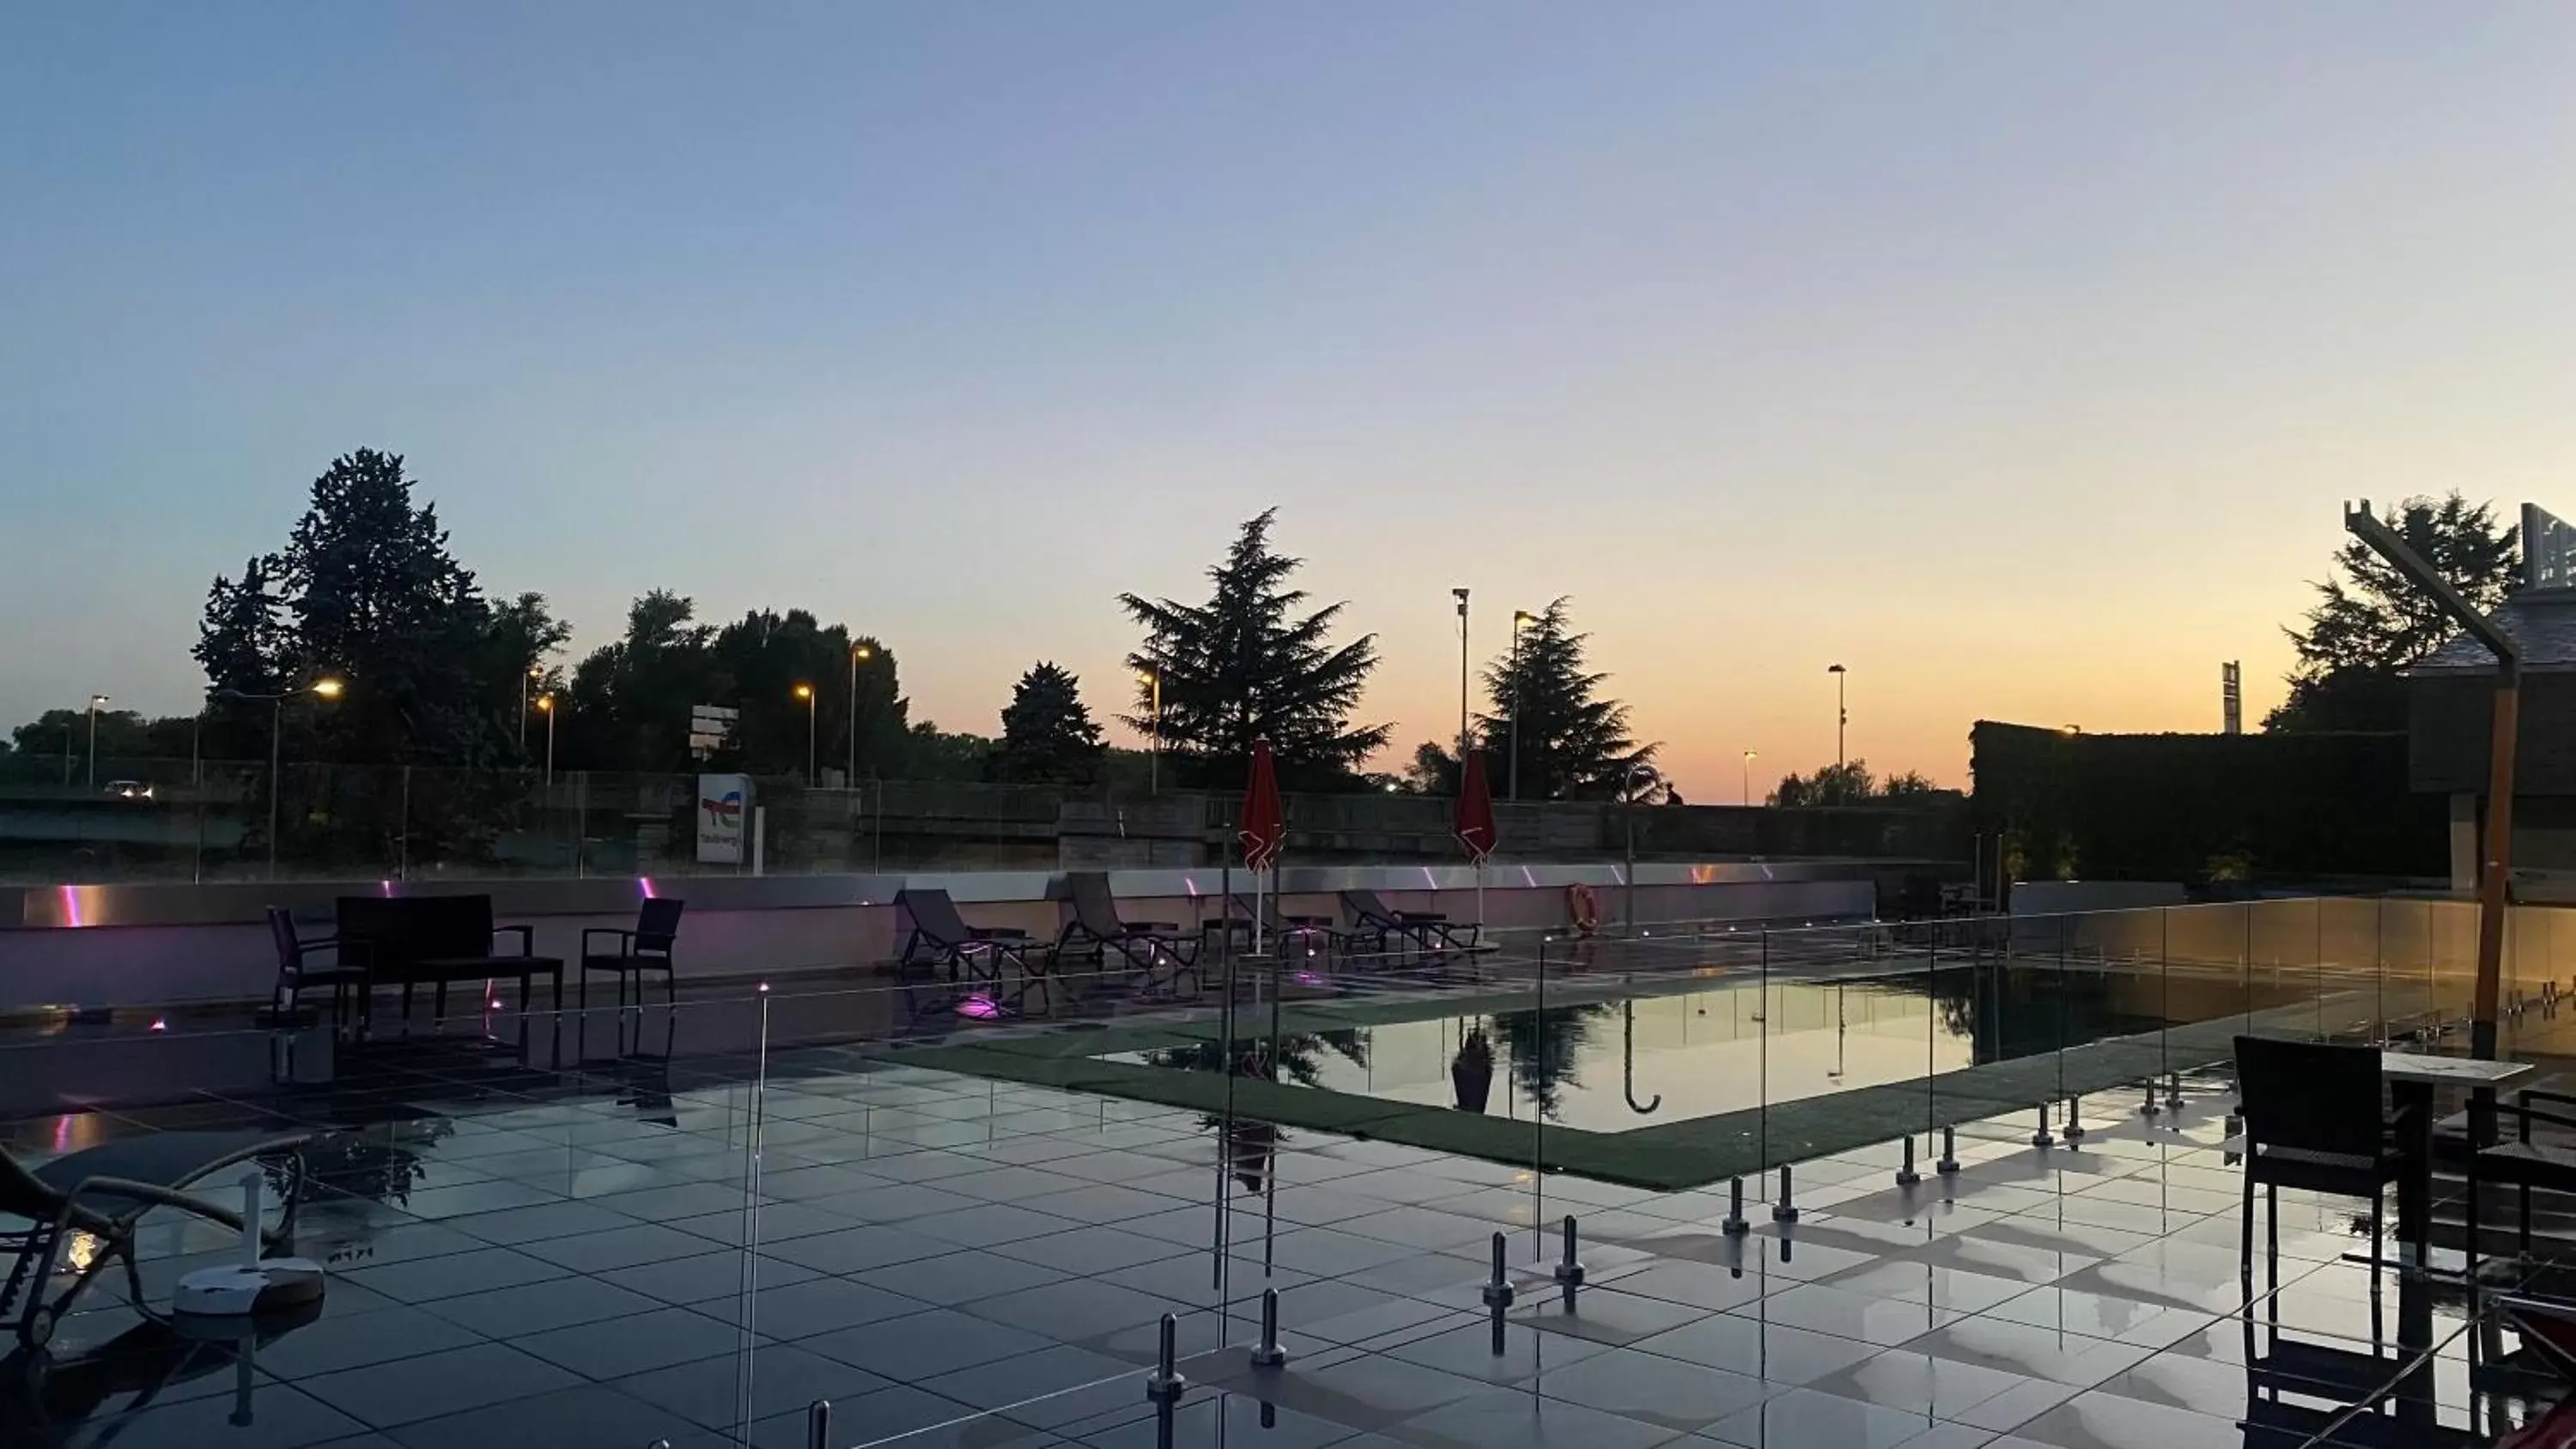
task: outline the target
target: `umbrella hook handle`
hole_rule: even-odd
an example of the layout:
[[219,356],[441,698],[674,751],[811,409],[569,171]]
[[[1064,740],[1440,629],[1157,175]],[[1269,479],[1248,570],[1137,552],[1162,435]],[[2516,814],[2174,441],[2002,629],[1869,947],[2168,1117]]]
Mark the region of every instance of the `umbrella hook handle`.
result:
[[1662,1096],[1658,1093],[1647,1103],[1639,1105],[1634,1089],[1634,1033],[1633,998],[1623,1002],[1623,1094],[1629,1109],[1640,1115],[1650,1115],[1660,1107]]

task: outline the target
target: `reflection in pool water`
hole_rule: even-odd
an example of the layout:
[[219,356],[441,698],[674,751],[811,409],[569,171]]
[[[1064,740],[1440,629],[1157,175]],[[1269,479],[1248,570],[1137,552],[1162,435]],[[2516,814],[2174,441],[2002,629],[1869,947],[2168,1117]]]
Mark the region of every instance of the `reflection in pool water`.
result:
[[[1231,1063],[1241,1074],[1374,1097],[1610,1132],[1884,1084],[2155,1029],[2162,1022],[2211,1019],[2288,1000],[2297,989],[2184,989],[2117,970],[2039,971],[1987,969],[1924,975],[1790,982],[1712,982],[1701,990],[1547,1009],[1444,1016],[1279,1039],[1275,1061],[1267,1036],[1239,1038]],[[1112,1058],[1182,1069],[1220,1071],[1229,1055],[1213,1042]]]

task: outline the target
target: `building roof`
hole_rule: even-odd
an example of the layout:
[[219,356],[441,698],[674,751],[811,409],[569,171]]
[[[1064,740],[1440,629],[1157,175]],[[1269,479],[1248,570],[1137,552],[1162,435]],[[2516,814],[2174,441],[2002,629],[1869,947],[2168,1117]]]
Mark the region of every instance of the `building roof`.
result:
[[[2490,617],[2499,630],[2521,648],[2524,670],[2576,672],[2576,588],[2527,589],[2508,598]],[[2465,633],[2456,634],[2408,671],[2414,675],[2493,673],[2494,660],[2485,647]]]

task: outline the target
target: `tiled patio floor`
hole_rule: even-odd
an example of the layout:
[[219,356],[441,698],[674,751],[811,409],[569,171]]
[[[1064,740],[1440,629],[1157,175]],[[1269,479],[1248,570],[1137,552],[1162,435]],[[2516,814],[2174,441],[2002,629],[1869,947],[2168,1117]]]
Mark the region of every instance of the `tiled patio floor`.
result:
[[[2298,1445],[2428,1347],[2430,1362],[2327,1444],[2475,1442],[2532,1407],[2471,1392],[2461,1301],[2340,1260],[2361,1242],[2355,1204],[2285,1196],[2276,1285],[2259,1271],[2253,1304],[2239,1287],[2237,1189],[2214,1096],[2157,1120],[2101,1109],[2079,1144],[2031,1148],[2029,1120],[1975,1124],[1960,1137],[1961,1173],[1897,1189],[1895,1145],[1798,1165],[1794,1225],[1752,1203],[1753,1234],[1727,1236],[1725,1186],[1661,1195],[1392,1146],[906,1068],[825,1046],[773,1053],[758,1092],[739,1058],[599,1060],[578,1073],[532,1070],[466,1041],[371,1048],[323,1087],[200,1094],[179,1106],[50,1114],[6,1129],[22,1161],[153,1127],[306,1124],[339,1130],[316,1150],[299,1246],[334,1269],[322,1315],[243,1351],[140,1321],[104,1278],[43,1358],[0,1365],[0,1444],[39,1446],[590,1446],[804,1445],[808,1403],[833,1401],[833,1444],[1150,1446],[1157,1434],[1143,1388],[1160,1314],[1176,1313],[1190,1391],[1175,1416],[1173,1442],[1317,1449],[1829,1445],[1834,1449]],[[217,1234],[172,1222],[147,1232],[146,1284],[159,1302],[179,1272],[228,1255]],[[1577,1214],[1588,1277],[1569,1305],[1547,1273],[1561,1214]],[[1480,1300],[1490,1233],[1507,1237],[1517,1296],[1498,1329]],[[1288,1366],[1251,1368],[1254,1300],[1278,1289]]]

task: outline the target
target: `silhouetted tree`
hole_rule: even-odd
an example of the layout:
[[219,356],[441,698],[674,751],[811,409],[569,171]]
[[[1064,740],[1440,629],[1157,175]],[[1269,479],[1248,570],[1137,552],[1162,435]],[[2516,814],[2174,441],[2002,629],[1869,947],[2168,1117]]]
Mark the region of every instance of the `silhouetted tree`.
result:
[[1002,738],[987,763],[988,778],[1011,783],[1089,784],[1097,780],[1105,751],[1101,733],[1080,698],[1078,678],[1051,662],[1040,662],[1028,670],[1015,685],[1012,702],[1001,713]]
[[[720,630],[696,621],[692,599],[656,589],[633,601],[624,638],[593,651],[573,674],[560,761],[583,768],[682,773],[702,766],[772,775],[803,775],[810,756],[819,770],[840,769],[849,759],[853,718],[860,775],[900,775],[912,750],[895,659],[881,641],[838,624],[825,627],[808,610],[754,611]],[[693,755],[688,742],[692,709],[702,704],[737,709],[741,714],[733,736],[707,760]],[[850,696],[854,663],[857,691],[855,717]]]
[[[2456,630],[2442,611],[2359,539],[2348,539],[2334,554],[2336,572],[2314,585],[2320,598],[2299,627],[2285,628],[2298,655],[2287,700],[2263,720],[2266,731],[2404,730],[2409,719],[2401,671],[2425,657]],[[2455,490],[2442,499],[2412,497],[2387,510],[2383,520],[2474,606],[2483,611],[2496,607],[2511,589],[2520,567],[2518,528],[2498,523],[2491,504],[2471,505]]]
[[[194,719],[188,716],[148,718],[133,710],[102,709],[96,717],[95,745],[99,758],[106,761],[143,759],[184,760],[189,754]],[[28,761],[60,760],[67,755],[77,764],[88,759],[92,747],[91,720],[86,709],[57,708],[42,712],[36,719],[11,730],[12,747],[0,744],[0,752],[13,753]]]
[[712,652],[713,627],[697,622],[691,599],[669,591],[655,589],[632,601],[624,637],[591,652],[574,671],[560,728],[559,761],[582,768],[639,771],[682,771],[694,766],[688,745],[690,710],[697,704],[730,704],[732,690]]
[[[485,766],[510,757],[513,748],[489,705],[502,689],[492,677],[491,610],[472,573],[455,560],[433,505],[416,505],[402,456],[361,448],[336,460],[312,485],[307,508],[280,551],[252,562],[238,582],[218,577],[210,591],[196,652],[212,687],[261,694],[299,687],[325,674],[346,678],[347,694],[328,710],[288,710],[289,757],[354,762]],[[209,715],[209,732],[231,751],[264,753],[268,709],[227,702]]]
[[1612,798],[1622,791],[1630,765],[1652,761],[1657,746],[1637,744],[1628,734],[1628,706],[1601,696],[1598,690],[1608,675],[1585,670],[1586,635],[1570,631],[1567,599],[1560,597],[1521,629],[1517,650],[1504,652],[1483,672],[1491,710],[1479,722],[1498,794],[1508,787],[1513,749],[1512,716],[1518,712],[1519,790],[1523,799]]
[[1865,760],[1856,758],[1842,764],[1822,766],[1811,775],[1786,774],[1769,797],[1769,804],[1786,807],[1857,805],[1898,793],[1891,788],[1901,780],[1907,793],[1925,793],[1931,788],[1923,777],[1910,771],[1882,785],[1867,767]]
[[1148,637],[1128,663],[1161,678],[1161,716],[1157,730],[1151,683],[1139,681],[1135,714],[1121,717],[1128,726],[1160,738],[1172,779],[1183,784],[1233,784],[1255,738],[1267,737],[1273,745],[1282,785],[1291,789],[1347,786],[1361,761],[1385,744],[1390,726],[1351,724],[1350,717],[1377,659],[1372,634],[1335,647],[1328,639],[1343,607],[1339,603],[1300,613],[1308,595],[1286,584],[1302,561],[1273,552],[1267,539],[1277,511],[1272,508],[1243,524],[1224,561],[1207,570],[1214,590],[1203,606],[1122,593],[1120,601]]
[[913,725],[904,740],[901,757],[888,767],[889,777],[919,781],[974,782],[985,778],[988,763],[998,743],[987,736],[942,731],[932,720]]

